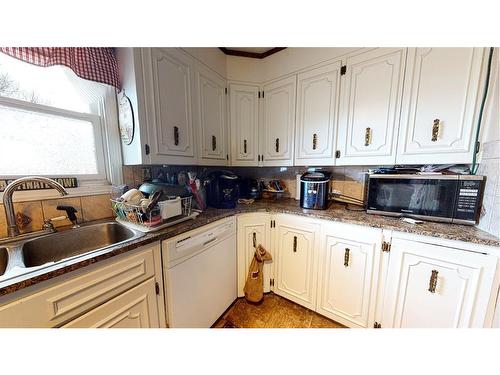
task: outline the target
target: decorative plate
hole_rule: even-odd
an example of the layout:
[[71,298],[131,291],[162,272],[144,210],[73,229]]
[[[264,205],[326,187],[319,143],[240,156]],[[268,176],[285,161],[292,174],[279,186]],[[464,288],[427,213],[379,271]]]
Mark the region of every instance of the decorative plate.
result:
[[129,145],[133,142],[135,128],[134,115],[131,100],[126,96],[124,90],[118,96],[119,125],[120,130],[120,134],[122,141],[125,145]]

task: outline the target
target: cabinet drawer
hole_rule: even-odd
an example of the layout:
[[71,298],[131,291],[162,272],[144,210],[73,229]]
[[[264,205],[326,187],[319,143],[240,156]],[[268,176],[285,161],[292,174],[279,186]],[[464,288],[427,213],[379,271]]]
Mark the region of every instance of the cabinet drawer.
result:
[[159,328],[158,312],[155,288],[155,280],[152,278],[148,280],[78,318],[65,325],[63,328]]
[[126,290],[155,275],[154,258],[154,249],[160,244],[156,243],[147,247],[143,251],[85,273],[81,273],[77,276],[69,277],[54,286],[42,290],[4,306],[0,307],[0,327],[54,327],[68,321],[116,296]]

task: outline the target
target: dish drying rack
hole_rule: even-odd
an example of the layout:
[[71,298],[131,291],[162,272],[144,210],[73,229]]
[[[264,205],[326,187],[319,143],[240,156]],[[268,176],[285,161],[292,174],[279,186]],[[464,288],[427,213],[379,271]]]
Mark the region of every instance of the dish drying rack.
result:
[[[182,222],[187,220],[194,219],[199,213],[199,212],[192,210],[192,196],[181,198],[181,214],[164,220],[154,220],[154,218],[160,215],[160,209],[157,203],[149,212],[144,212],[143,206],[126,203],[117,199],[110,199],[113,211],[116,217],[116,221],[128,227],[144,232],[153,232]],[[176,197],[169,197],[169,199],[176,199]]]

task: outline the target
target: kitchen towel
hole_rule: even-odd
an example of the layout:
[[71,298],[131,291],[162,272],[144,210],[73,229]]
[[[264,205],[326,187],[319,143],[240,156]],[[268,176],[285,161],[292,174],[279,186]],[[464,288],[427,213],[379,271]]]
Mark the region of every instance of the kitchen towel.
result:
[[271,261],[272,257],[270,253],[263,247],[259,244],[256,248],[254,256],[250,265],[248,274],[246,282],[244,287],[244,291],[245,299],[251,302],[256,303],[261,301],[263,297],[263,271],[264,261]]

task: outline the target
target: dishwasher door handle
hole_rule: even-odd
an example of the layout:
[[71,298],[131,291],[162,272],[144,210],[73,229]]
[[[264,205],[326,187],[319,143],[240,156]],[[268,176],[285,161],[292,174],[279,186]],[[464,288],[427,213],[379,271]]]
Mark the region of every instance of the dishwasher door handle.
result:
[[203,247],[217,240],[219,238],[215,237],[203,243],[202,247],[203,245]]

